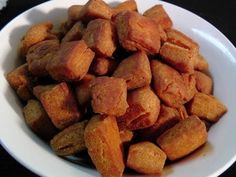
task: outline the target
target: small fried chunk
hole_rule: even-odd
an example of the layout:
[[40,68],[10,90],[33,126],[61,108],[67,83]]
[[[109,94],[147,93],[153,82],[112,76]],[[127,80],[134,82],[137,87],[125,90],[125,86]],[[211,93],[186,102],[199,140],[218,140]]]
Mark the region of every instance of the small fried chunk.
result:
[[197,71],[194,72],[194,73],[196,81],[196,87],[198,91],[206,94],[211,94],[213,89],[213,82],[211,78],[207,75],[201,72]]
[[114,7],[113,8],[113,15],[115,15],[123,11],[137,11],[137,5],[135,0],[127,0],[125,1],[120,3]]
[[151,81],[151,72],[149,60],[145,52],[136,52],[136,53],[121,61],[117,68],[113,74],[114,77],[122,78],[125,79],[127,84],[128,90],[130,90],[138,88],[149,85]]
[[79,20],[79,14],[83,7],[83,5],[73,5],[69,7],[67,12],[68,16],[68,20],[77,21]]
[[60,132],[55,136],[53,138],[50,142],[50,144],[55,153],[60,156],[64,156],[73,155],[86,149],[84,138],[84,134],[85,128],[87,124],[87,120],[84,120],[86,121],[76,123],[66,128]]
[[82,22],[79,21],[75,23],[70,30],[66,33],[61,42],[63,43],[73,41],[79,40],[83,37],[82,36],[84,30],[84,26]]
[[140,173],[147,174],[159,174],[162,172],[166,159],[166,155],[159,147],[154,144],[150,142],[139,142],[141,143],[134,144],[129,147],[129,149],[127,161],[127,166],[132,169]]
[[219,119],[227,110],[226,106],[218,99],[214,96],[198,92],[195,95],[189,104],[187,110],[190,115],[196,115],[202,119],[203,119],[210,122],[217,122]]
[[195,57],[195,61],[194,68],[196,70],[203,71],[207,71],[208,69],[208,63],[206,59],[200,54],[199,54]]
[[111,116],[102,117],[98,115],[97,115],[92,117],[92,118],[88,123],[87,127],[85,129],[84,137],[86,146],[88,150],[89,155],[91,158],[97,170],[98,170],[102,177],[121,177],[123,173],[124,169],[124,165],[122,151],[122,144],[120,138],[119,131],[117,126],[116,119],[115,117]]
[[207,140],[207,132],[205,124],[196,116],[191,116],[188,118],[183,120],[178,123],[173,127],[169,129],[160,136],[159,137],[158,136],[157,143],[160,147],[166,154],[168,158],[168,159],[172,161],[183,157],[189,154],[204,144]]
[[92,104],[93,111],[96,113],[111,115],[116,116],[121,116],[125,113],[128,106],[126,99],[127,99],[127,87],[126,83],[124,79],[112,77],[108,77],[104,76],[105,77],[97,77],[91,84]]

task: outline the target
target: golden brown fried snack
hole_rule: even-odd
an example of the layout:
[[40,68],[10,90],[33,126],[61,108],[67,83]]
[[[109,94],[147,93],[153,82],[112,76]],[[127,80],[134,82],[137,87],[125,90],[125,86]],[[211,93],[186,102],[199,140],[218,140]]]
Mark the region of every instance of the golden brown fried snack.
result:
[[196,115],[202,119],[206,120],[210,122],[215,122],[219,120],[219,119],[227,110],[226,106],[218,99],[214,96],[198,92],[195,95],[189,104],[187,110],[190,115]]
[[110,116],[102,117],[98,115],[97,116],[93,116],[92,118],[85,129],[84,137],[86,146],[89,154],[97,170],[101,173],[102,177],[121,177],[123,173],[124,169],[124,164],[122,154],[122,144],[120,138],[119,132],[116,121],[116,117]]
[[196,90],[195,85],[196,82],[193,74],[187,74],[181,75],[174,69],[167,65],[160,62],[156,60],[152,60],[151,63],[151,67],[153,78],[154,91],[166,105],[172,107],[176,108],[180,107],[185,103],[192,99]]
[[55,153],[60,156],[64,156],[73,155],[86,149],[84,138],[84,134],[85,128],[87,124],[87,120],[84,120],[86,121],[76,123],[66,128],[60,132],[55,136],[51,139],[50,144]]
[[46,69],[47,69],[52,78],[58,81],[72,81],[81,80],[89,70],[89,67],[93,59],[95,54],[94,53],[91,49],[89,49],[85,42],[82,40],[78,41],[68,42],[64,44],[63,44],[58,52],[54,58],[48,62]]
[[44,22],[34,25],[30,28],[28,30],[23,38],[21,42],[21,48],[20,46],[21,53],[24,57],[27,53],[29,48],[37,43],[47,39],[57,39],[57,38],[51,31],[53,27],[52,23],[50,22]]
[[62,43],[67,42],[79,40],[83,37],[82,36],[84,30],[84,26],[82,22],[79,21],[75,23],[72,27],[65,35],[62,39],[61,43],[62,41]]
[[127,99],[127,86],[125,80],[120,78],[111,77],[107,77],[103,76],[105,77],[97,77],[91,84],[92,104],[93,111],[96,113],[111,115],[116,116],[121,116],[125,113],[128,106],[126,99]]
[[63,129],[79,121],[81,116],[77,106],[76,100],[71,90],[65,82],[61,83],[56,85],[52,88],[42,92],[42,93],[38,95],[40,96],[40,100],[49,117],[54,125],[59,129]]
[[160,101],[159,99],[154,93],[148,85],[147,87],[143,87],[138,89],[133,90],[133,91],[128,93],[127,102],[128,100],[129,107],[124,115],[118,118],[117,119],[120,130],[128,129],[129,130],[134,130],[141,129],[152,126],[156,121],[159,114],[160,108]]
[[170,18],[163,7],[163,5],[156,5],[152,7],[144,12],[144,16],[152,18],[156,23],[161,25],[164,30],[171,28],[173,24]]
[[199,54],[195,57],[195,61],[194,68],[196,70],[203,71],[207,71],[208,69],[208,63],[206,59],[200,54]]
[[120,133],[120,137],[122,144],[125,144],[131,141],[134,135],[132,131],[128,130],[122,130],[118,133]]
[[28,65],[27,64],[23,64],[12,71],[8,73],[6,78],[11,87],[15,90],[17,94],[21,99],[25,101],[29,100],[32,96],[31,91],[31,84],[30,80],[31,80],[28,69]]
[[188,118],[183,120],[178,123],[173,127],[169,129],[165,132],[157,139],[157,143],[166,154],[169,160],[175,160],[183,157],[189,154],[204,144],[207,140],[207,133],[205,124],[196,116],[191,116]]
[[160,46],[160,36],[158,28],[158,25],[151,19],[147,17],[145,17],[133,11],[124,11],[120,13],[115,17],[115,24],[121,46],[126,49],[132,51],[143,50],[147,52],[148,53],[155,54],[159,52]]
[[213,89],[213,82],[211,78],[212,77],[210,77],[207,75],[201,72],[197,71],[194,72],[194,73],[196,80],[196,87],[198,91],[206,94],[211,94]]
[[39,42],[31,47],[29,49],[26,56],[26,60],[28,64],[28,68],[30,72],[34,75],[39,76],[44,76],[48,74],[47,70],[46,69],[47,63],[54,57],[56,53],[59,49],[59,41],[54,39],[55,40],[47,40],[40,42]]
[[75,91],[77,100],[80,106],[84,108],[85,107],[89,104],[92,98],[91,95],[91,90],[90,85],[93,80],[94,78],[95,80],[95,76],[90,74],[86,74],[83,78],[84,79],[80,80],[76,86]]
[[78,14],[78,19],[81,20],[86,23],[92,20],[100,18],[102,19],[106,19],[110,20],[113,13],[112,9],[102,0],[89,0],[83,7]]
[[109,20],[101,19],[96,19],[89,22],[85,31],[83,35],[83,39],[92,50],[95,51],[96,55],[107,57],[111,57],[116,48],[115,39],[115,33],[114,28]]
[[40,100],[40,97],[43,92],[50,90],[56,85],[54,84],[50,84],[52,85],[38,85],[33,88],[33,93],[35,97],[39,100]]
[[113,8],[113,15],[115,15],[123,11],[137,11],[137,5],[135,0],[127,0],[125,1],[120,3],[114,7]]
[[39,101],[31,99],[32,100],[28,100],[27,104],[23,109],[24,116],[26,124],[38,135],[43,138],[48,139],[52,138],[56,133],[57,132],[55,127],[53,125],[47,114]]
[[134,144],[129,147],[128,157],[127,162],[127,166],[132,169],[140,173],[147,174],[160,174],[162,171],[165,164],[166,159],[166,155],[159,147],[154,144],[150,142],[139,142],[141,143]]
[[69,7],[67,12],[68,14],[68,20],[77,21],[79,20],[79,14],[83,7],[83,5],[73,5]]
[[114,73],[113,74],[114,77],[122,78],[125,79],[127,84],[128,90],[134,89],[149,85],[151,81],[151,72],[149,60],[147,56],[144,52],[136,52],[136,53],[123,60],[118,66]]
[[165,42],[162,46],[160,50],[160,54],[163,59],[172,66],[179,71],[185,73],[193,73],[194,70],[195,60],[196,53],[190,50],[179,46],[168,42]]
[[95,58],[92,63],[90,69],[90,71],[96,75],[101,76],[105,75],[109,75],[114,72],[114,71],[118,64],[118,61],[114,59],[108,58],[98,57],[100,58]]

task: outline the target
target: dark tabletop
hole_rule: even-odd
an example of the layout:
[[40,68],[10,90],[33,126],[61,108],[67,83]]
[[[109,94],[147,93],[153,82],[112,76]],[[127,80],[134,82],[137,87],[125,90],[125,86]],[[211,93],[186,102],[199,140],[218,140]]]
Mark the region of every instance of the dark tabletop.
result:
[[[236,10],[236,0],[224,0],[226,1],[218,0],[185,0],[167,0],[165,1],[170,2],[191,11],[207,20],[222,32],[235,46],[236,44],[236,22],[235,18]],[[28,170],[11,157],[0,145],[0,176],[3,177],[13,176],[22,177],[35,177],[38,176]],[[45,0],[8,0],[8,6],[1,11],[0,12],[0,29],[5,25],[13,18],[22,12],[38,4],[45,2]],[[234,163],[227,171],[223,173],[220,177],[236,177],[236,163]]]

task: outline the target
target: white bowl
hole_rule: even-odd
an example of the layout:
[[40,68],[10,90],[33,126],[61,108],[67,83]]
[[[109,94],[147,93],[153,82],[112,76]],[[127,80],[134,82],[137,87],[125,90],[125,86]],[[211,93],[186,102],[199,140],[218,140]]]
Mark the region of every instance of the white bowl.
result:
[[[174,22],[174,27],[182,31],[191,37],[200,44],[200,52],[207,58],[214,81],[214,93],[228,108],[228,112],[223,116],[221,120],[212,127],[209,133],[208,143],[201,149],[190,156],[166,168],[162,175],[170,177],[183,176],[199,177],[216,176],[220,174],[228,168],[236,159],[236,142],[235,140],[236,130],[235,126],[236,122],[236,111],[235,107],[236,101],[236,49],[224,35],[213,26],[201,18],[190,12],[174,5],[156,0],[148,1],[137,0],[138,6],[141,12],[156,4],[162,4]],[[73,4],[85,4],[87,0],[58,0],[56,1],[50,1],[37,6],[23,13],[10,22],[0,33],[0,47],[1,51],[0,58],[0,81],[1,85],[0,90],[0,103],[1,107],[0,112],[0,129],[1,143],[8,152],[17,160],[29,169],[41,176],[64,177],[73,177],[81,176],[85,177],[100,176],[95,170],[77,165],[57,157],[46,144],[33,134],[25,124],[23,118],[21,105],[13,91],[8,84],[5,78],[6,73],[13,69],[19,62],[17,55],[17,50],[20,40],[30,25],[46,20],[50,20],[56,24],[58,24],[66,18],[66,8]],[[111,4],[113,0],[107,0]]]

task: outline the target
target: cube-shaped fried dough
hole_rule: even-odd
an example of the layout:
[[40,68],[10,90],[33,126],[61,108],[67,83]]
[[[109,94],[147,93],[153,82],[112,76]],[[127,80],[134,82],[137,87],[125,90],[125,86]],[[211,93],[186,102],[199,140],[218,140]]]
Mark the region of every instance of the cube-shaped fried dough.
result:
[[56,85],[50,89],[49,89],[45,91],[40,94],[40,100],[49,117],[54,125],[59,129],[63,129],[73,124],[78,121],[79,121],[80,117],[80,113],[77,106],[76,100],[71,90],[65,82]]
[[102,0],[89,0],[83,7],[79,13],[78,15],[78,19],[81,20],[86,23],[92,20],[99,18],[103,19],[107,19],[110,20],[113,13],[112,9]]
[[204,144],[207,140],[207,132],[205,124],[196,116],[191,116],[188,118],[183,120],[178,123],[173,127],[169,129],[164,133],[157,139],[157,143],[160,147],[166,154],[169,160],[175,160],[183,157],[189,154]]
[[195,60],[196,53],[191,50],[187,49],[171,43],[167,42],[166,41],[162,47],[161,46],[160,53],[161,57],[168,63],[176,69],[181,72],[187,73],[185,72],[192,73],[193,73],[194,70]]
[[107,57],[111,57],[116,48],[115,41],[115,33],[114,28],[109,20],[101,19],[96,19],[89,22],[85,31],[83,35],[83,39],[92,50],[96,52],[96,55]]
[[88,71],[95,54],[94,53],[91,49],[89,49],[85,42],[82,40],[78,41],[68,42],[64,44],[63,44],[54,58],[48,62],[47,69],[52,78],[58,81],[68,81],[81,80]]
[[208,69],[208,63],[206,59],[200,54],[199,54],[195,57],[195,61],[194,68],[196,70],[203,71],[207,71]]
[[89,121],[87,126],[85,129],[84,137],[86,146],[88,150],[88,152],[96,168],[101,174],[104,177],[110,177],[112,176],[117,177],[121,177],[123,173],[124,169],[124,165],[122,151],[122,146],[120,138],[119,132],[116,121],[116,117],[110,116],[102,117],[98,115],[97,116],[93,116],[91,120]]
[[50,142],[50,144],[55,153],[60,156],[64,156],[73,155],[86,149],[84,138],[84,134],[85,128],[87,124],[87,120],[84,120],[86,121],[76,123],[66,128],[60,132],[55,136],[53,138]]
[[69,7],[67,12],[68,16],[68,20],[77,21],[79,20],[79,14],[81,10],[83,7],[83,5],[73,5]]
[[150,142],[139,142],[141,143],[134,144],[129,147],[128,157],[127,162],[127,166],[132,169],[140,173],[147,174],[160,174],[162,171],[165,164],[166,159],[166,155],[159,147],[154,144]]
[[127,84],[128,90],[129,90],[145,86],[149,85],[151,81],[151,72],[149,60],[147,56],[144,52],[138,52],[121,61],[117,68],[113,74],[114,77],[117,77],[125,79]]
[[27,104],[23,109],[24,116],[26,124],[32,129],[35,133],[43,138],[48,139],[52,138],[56,133],[57,132],[51,121],[48,116],[40,102],[36,100],[31,100],[28,100]]
[[75,23],[70,30],[66,33],[61,42],[63,43],[66,42],[74,41],[79,40],[83,37],[82,36],[84,29],[84,24],[83,26],[82,22],[79,21]]
[[28,69],[28,65],[27,64],[23,64],[7,74],[7,80],[11,87],[15,90],[17,94],[21,99],[25,101],[30,99],[32,97],[31,90],[30,92],[31,88],[30,77]]
[[144,16],[152,18],[156,23],[161,25],[163,29],[167,29],[171,28],[173,24],[170,18],[166,12],[162,5],[156,5],[152,7],[144,12]]
[[103,76],[105,77],[97,77],[91,85],[92,103],[92,107],[94,112],[97,113],[110,115],[119,116],[123,115],[128,107],[127,100],[126,102],[127,96],[127,85],[124,79],[112,77],[107,77]]
[[135,0],[127,0],[125,1],[120,3],[114,7],[113,8],[113,15],[115,15],[123,11],[137,11],[137,5]]
[[211,78],[207,75],[201,72],[197,71],[194,72],[194,73],[196,81],[196,87],[198,91],[206,94],[211,94],[213,89],[213,82]]
[[119,13],[115,18],[115,25],[117,30],[119,41],[122,47],[128,50],[132,51],[143,50],[147,52],[148,53],[155,54],[159,52],[160,46],[160,37],[159,33],[158,26],[153,20],[147,17],[145,17],[133,11],[126,11]]
[[227,110],[226,106],[218,99],[215,96],[209,95],[202,93],[196,93],[195,95],[189,104],[187,109],[189,114],[197,115],[199,117],[210,122],[216,122]]
[[123,129],[134,130],[141,129],[152,126],[156,121],[159,114],[160,108],[160,101],[159,99],[154,93],[148,85],[147,87],[143,87],[138,89],[136,89],[128,93],[127,102],[128,100],[129,107],[124,115],[118,118],[117,119],[119,127],[122,131]]
[[46,40],[36,44],[29,48],[28,53],[27,51],[26,59],[28,64],[28,68],[31,73],[37,76],[44,76],[48,74],[47,70],[46,69],[47,64],[54,56],[59,49],[59,41],[57,40]]

